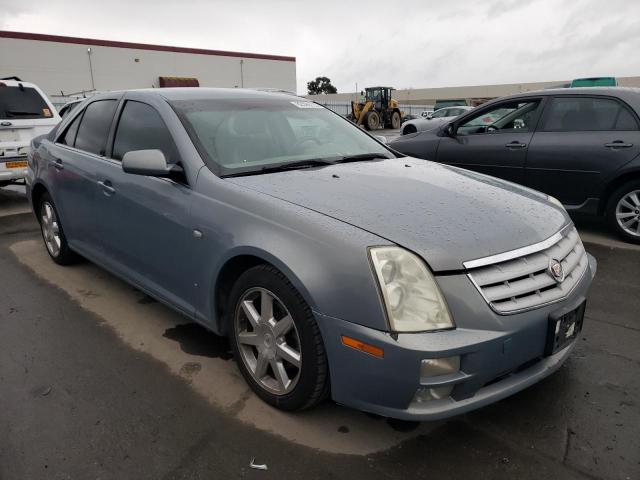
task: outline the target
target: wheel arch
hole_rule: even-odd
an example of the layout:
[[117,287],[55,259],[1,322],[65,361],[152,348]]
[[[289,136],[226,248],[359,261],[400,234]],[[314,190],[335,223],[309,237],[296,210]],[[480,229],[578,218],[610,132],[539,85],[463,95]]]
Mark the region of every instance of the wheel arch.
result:
[[221,261],[212,282],[212,327],[217,333],[226,334],[228,324],[225,309],[233,286],[240,275],[251,268],[260,265],[269,265],[280,271],[301,295],[310,308],[314,311],[315,305],[310,294],[299,277],[287,264],[267,251],[251,247],[242,247],[233,250]]
[[640,180],[640,166],[632,170],[628,170],[611,180],[605,188],[598,207],[598,215],[605,215],[611,197],[615,191],[628,182]]
[[49,190],[42,181],[37,181],[32,187],[30,196],[31,200],[32,208],[37,217],[39,218],[39,213],[37,207],[42,197],[45,193],[51,194]]

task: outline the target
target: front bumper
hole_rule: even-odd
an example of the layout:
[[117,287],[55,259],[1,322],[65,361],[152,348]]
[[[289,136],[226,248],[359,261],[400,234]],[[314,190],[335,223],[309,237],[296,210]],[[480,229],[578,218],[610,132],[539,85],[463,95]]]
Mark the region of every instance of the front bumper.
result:
[[[322,332],[329,360],[332,396],[336,402],[365,411],[389,417],[414,421],[435,420],[470,411],[509,396],[539,381],[557,370],[569,356],[574,343],[550,356],[544,356],[549,314],[559,309],[576,307],[585,299],[596,269],[596,260],[589,255],[589,268],[571,294],[564,300],[538,309],[513,315],[501,316],[493,313],[464,275],[446,277],[440,282],[448,301],[454,288],[458,294],[449,302],[455,319],[460,319],[455,330],[427,333],[391,334],[316,313],[317,322]],[[420,367],[422,360],[460,356],[461,365],[458,374],[443,377],[421,378]],[[436,388],[443,385],[454,385],[451,395],[446,398],[419,403],[415,399],[418,388]],[[342,334],[384,349],[384,358],[378,358],[346,346],[342,342]]]

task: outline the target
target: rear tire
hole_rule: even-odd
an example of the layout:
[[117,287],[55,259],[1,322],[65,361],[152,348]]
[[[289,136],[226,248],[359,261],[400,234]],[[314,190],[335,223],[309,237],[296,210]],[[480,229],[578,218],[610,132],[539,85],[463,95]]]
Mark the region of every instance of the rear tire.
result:
[[329,375],[327,358],[319,328],[309,307],[300,294],[282,273],[270,265],[258,265],[243,273],[233,286],[226,311],[230,323],[228,332],[236,363],[249,386],[265,402],[281,410],[292,411],[310,408],[324,399],[329,393]]
[[415,133],[417,132],[417,128],[413,125],[411,124],[406,126],[405,126],[403,130],[402,131],[402,135],[406,135],[410,134]]
[[391,127],[394,129],[399,129],[401,125],[401,117],[399,112],[398,111],[394,111],[391,116]]
[[369,111],[365,116],[364,123],[365,129],[369,131],[378,129],[380,125],[380,117],[378,113],[374,111]]
[[622,238],[628,242],[640,244],[640,180],[636,180],[627,183],[618,188],[610,197],[606,209],[606,217],[610,227],[614,231]]
[[71,250],[66,239],[59,215],[51,198],[48,192],[44,192],[40,198],[38,203],[37,212],[38,219],[41,227],[41,231],[46,250],[54,262],[60,265],[69,265],[77,262],[81,257]]

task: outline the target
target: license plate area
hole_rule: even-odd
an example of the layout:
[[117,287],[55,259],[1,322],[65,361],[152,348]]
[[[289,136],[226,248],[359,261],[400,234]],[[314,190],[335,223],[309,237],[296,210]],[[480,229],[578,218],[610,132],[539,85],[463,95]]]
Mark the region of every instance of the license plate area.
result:
[[26,160],[24,161],[12,161],[4,162],[5,167],[8,169],[22,168],[26,168],[28,164]]
[[582,329],[586,304],[584,300],[578,307],[568,312],[564,311],[553,313],[549,316],[548,323],[548,329],[546,346],[545,351],[545,355],[551,355],[568,346],[578,335]]

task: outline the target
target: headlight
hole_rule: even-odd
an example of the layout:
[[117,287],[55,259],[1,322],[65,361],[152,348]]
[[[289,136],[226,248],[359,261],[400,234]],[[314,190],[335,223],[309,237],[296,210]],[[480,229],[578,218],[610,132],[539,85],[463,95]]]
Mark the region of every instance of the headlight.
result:
[[565,209],[563,204],[556,198],[552,196],[548,195],[547,196],[547,200],[552,203],[558,206],[564,210]]
[[454,327],[452,319],[445,300],[429,270],[421,259],[412,253],[401,247],[374,247],[370,249],[371,260],[378,280],[390,325],[392,331],[401,332],[414,332],[445,329]]

